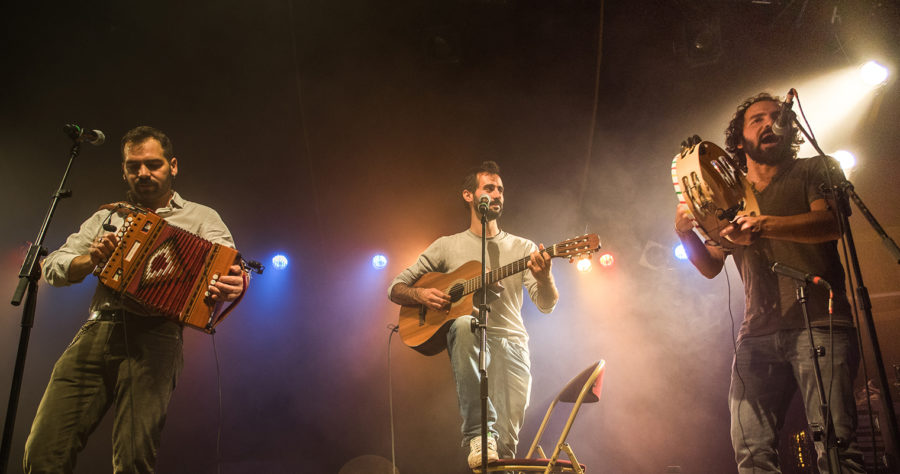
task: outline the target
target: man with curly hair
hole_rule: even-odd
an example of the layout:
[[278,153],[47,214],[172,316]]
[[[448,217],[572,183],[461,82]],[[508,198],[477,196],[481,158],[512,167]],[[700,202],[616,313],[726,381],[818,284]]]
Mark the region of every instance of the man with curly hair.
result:
[[[708,279],[720,274],[729,253],[740,271],[745,291],[745,314],[736,343],[729,395],[732,441],[739,473],[780,472],[778,458],[778,435],[793,395],[800,390],[808,422],[815,434],[832,424],[836,438],[839,473],[863,473],[862,457],[855,440],[856,416],[852,386],[859,360],[857,340],[846,295],[844,273],[838,257],[836,241],[842,236],[832,197],[826,192],[834,161],[825,157],[796,159],[801,140],[797,128],[779,137],[771,128],[779,116],[783,101],[768,94],[760,94],[740,104],[726,131],[726,147],[743,166],[760,208],[760,215],[739,217],[719,232],[737,245],[730,252],[713,242],[703,242],[694,231],[687,206],[678,205],[674,227],[694,266]],[[825,357],[818,357],[830,410],[827,420],[822,416],[809,339],[801,309],[796,297],[796,282],[769,270],[774,261],[820,276],[832,285],[834,296],[833,315],[829,315],[827,289],[816,284],[808,289],[808,307],[815,347],[825,347]],[[817,439],[818,466],[821,473],[830,472],[825,443]]]

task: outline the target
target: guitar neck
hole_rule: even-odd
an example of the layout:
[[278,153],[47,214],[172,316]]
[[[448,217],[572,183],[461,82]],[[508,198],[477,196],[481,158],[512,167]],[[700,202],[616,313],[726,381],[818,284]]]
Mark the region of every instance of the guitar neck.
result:
[[[531,256],[528,256],[493,270],[487,273],[486,278],[487,286],[521,272],[527,269],[527,264],[530,260]],[[479,275],[464,282],[464,294],[469,294],[481,289],[481,275]],[[553,258],[558,256],[556,250],[557,244],[543,250]]]

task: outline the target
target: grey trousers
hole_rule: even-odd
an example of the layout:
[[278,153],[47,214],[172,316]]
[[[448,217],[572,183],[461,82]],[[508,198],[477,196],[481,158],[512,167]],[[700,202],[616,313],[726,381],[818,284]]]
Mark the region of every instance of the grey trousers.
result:
[[125,313],[124,321],[102,321],[90,320],[85,323],[55,365],[48,385],[41,401],[25,446],[24,469],[25,473],[68,473],[73,471],[78,453],[84,448],[88,438],[110,407],[114,407],[113,436],[113,472],[118,473],[153,473],[160,438],[170,398],[183,365],[182,344],[182,327],[177,323],[158,317],[143,317]]

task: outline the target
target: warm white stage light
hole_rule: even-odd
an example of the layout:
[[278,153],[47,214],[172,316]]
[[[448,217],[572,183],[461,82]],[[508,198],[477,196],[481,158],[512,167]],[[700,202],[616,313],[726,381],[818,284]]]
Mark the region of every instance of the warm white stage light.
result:
[[852,169],[856,163],[856,157],[851,152],[844,150],[838,150],[830,155],[834,158],[839,162],[842,169],[845,173]]
[[583,258],[578,260],[576,264],[577,270],[581,272],[589,272],[592,268],[592,262],[590,258]]
[[886,83],[889,73],[888,69],[881,64],[875,61],[870,61],[860,66],[860,76],[864,83],[871,87],[877,87],[885,83]]

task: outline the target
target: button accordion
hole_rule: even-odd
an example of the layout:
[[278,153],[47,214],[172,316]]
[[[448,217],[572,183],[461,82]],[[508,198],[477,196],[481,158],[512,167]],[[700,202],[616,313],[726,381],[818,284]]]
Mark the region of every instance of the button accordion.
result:
[[220,244],[215,244],[166,222],[163,218],[153,212],[128,206],[115,208],[121,213],[126,212],[124,223],[116,232],[118,245],[106,263],[98,266],[94,271],[101,283],[120,295],[124,295],[140,304],[150,312],[209,333],[214,332],[214,327],[224,319],[240,298],[231,303],[225,311],[217,312],[217,303],[209,298],[208,286],[213,285],[222,275],[227,275],[231,266],[240,262],[240,255],[237,250]]

